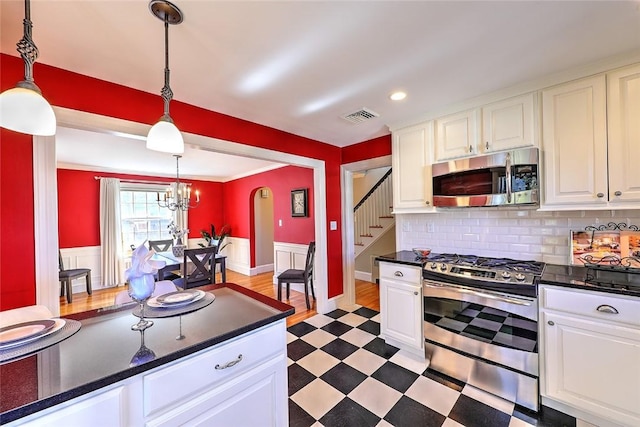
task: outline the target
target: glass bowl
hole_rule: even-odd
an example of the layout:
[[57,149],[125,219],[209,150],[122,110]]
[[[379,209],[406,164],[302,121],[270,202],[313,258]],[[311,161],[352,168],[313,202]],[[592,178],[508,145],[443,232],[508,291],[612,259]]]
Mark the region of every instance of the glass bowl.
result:
[[416,257],[421,258],[426,258],[431,253],[431,249],[429,248],[413,248],[412,250],[416,256]]

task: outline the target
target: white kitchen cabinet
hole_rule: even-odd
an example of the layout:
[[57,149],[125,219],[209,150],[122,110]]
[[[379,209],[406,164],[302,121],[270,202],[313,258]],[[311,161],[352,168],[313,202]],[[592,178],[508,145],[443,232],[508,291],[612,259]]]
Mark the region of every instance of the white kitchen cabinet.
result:
[[40,427],[42,426],[53,427],[94,426],[125,427],[136,425],[142,425],[142,386],[139,378],[132,378],[116,385],[63,403],[52,408],[10,423],[6,426]]
[[435,210],[432,205],[431,156],[433,145],[433,122],[428,122],[421,125],[394,131],[392,141],[392,170],[393,192],[393,213],[427,212]]
[[435,120],[435,161],[438,162],[449,159],[477,155],[478,153],[480,137],[480,109],[478,108],[444,116]]
[[422,280],[422,272],[420,267],[410,266],[384,262],[380,262],[380,298],[381,320],[381,335],[387,343],[424,358],[423,313]]
[[149,420],[145,425],[149,427],[166,427],[180,425],[203,426],[286,426],[288,421],[285,415],[288,410],[285,400],[280,399],[277,390],[287,389],[286,376],[281,375],[286,368],[286,359],[284,355],[280,355],[262,363],[257,367],[227,381],[218,387],[212,388],[205,393],[197,394],[173,410]]
[[284,319],[194,354],[96,391],[15,421],[8,426],[114,426],[143,426],[207,425],[228,426],[244,425],[279,426],[284,427],[288,425],[287,369],[286,354],[286,325]]
[[488,153],[516,148],[537,146],[536,130],[537,122],[536,118],[537,104],[537,93],[529,93],[490,104],[482,107],[482,140],[478,149],[478,153]]
[[608,157],[609,197],[611,205],[634,203],[640,202],[640,64],[613,71],[607,75],[608,90],[607,94],[608,136]]
[[640,200],[640,171],[637,166],[640,159],[640,122],[636,119],[640,114],[640,64],[612,72],[607,75],[603,74],[567,83],[544,90],[542,96],[544,193],[542,207],[546,209],[608,209],[637,207]]
[[640,345],[640,299],[597,292],[558,288],[551,286],[541,286],[540,292],[541,312],[541,387],[542,403],[601,426],[608,425],[640,426]]

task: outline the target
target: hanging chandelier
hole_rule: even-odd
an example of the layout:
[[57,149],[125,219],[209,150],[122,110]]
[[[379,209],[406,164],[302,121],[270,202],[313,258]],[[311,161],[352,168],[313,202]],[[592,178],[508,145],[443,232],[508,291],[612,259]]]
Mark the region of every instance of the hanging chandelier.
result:
[[169,52],[168,49],[168,28],[169,24],[175,25],[180,24],[183,20],[183,14],[175,5],[168,1],[164,0],[153,0],[149,2],[149,8],[152,14],[164,22],[165,44],[165,55],[164,86],[161,91],[161,95],[164,102],[164,114],[159,120],[150,130],[147,137],[146,147],[152,150],[177,154],[184,153],[184,143],[183,138],[179,130],[175,125],[169,113],[169,103],[173,97],[173,93],[170,87]]
[[179,210],[184,211],[189,210],[187,209],[197,207],[200,201],[200,197],[198,189],[195,192],[195,204],[191,206],[191,191],[190,184],[180,182],[179,169],[179,159],[183,156],[177,155],[173,155],[176,159],[176,182],[171,185],[166,191],[161,198],[160,193],[157,193],[157,202],[160,207],[167,208],[173,211]]
[[25,0],[25,17],[23,21],[23,37],[17,44],[17,49],[24,62],[24,80],[17,83],[15,88],[4,91],[0,96],[0,127],[27,134],[45,136],[50,136],[56,134],[56,118],[51,106],[42,95],[41,91],[34,81],[33,76],[33,66],[38,56],[38,49],[32,39],[32,24],[30,16],[30,0]]

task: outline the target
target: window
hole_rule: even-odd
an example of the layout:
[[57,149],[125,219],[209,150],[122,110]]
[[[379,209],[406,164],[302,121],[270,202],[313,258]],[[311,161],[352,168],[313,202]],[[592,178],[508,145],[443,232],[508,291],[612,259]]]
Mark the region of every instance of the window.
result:
[[131,246],[137,247],[147,240],[171,239],[172,237],[167,227],[174,218],[171,210],[159,207],[157,202],[158,190],[149,185],[149,188],[121,188],[120,195],[121,225],[122,239],[123,247],[125,251],[129,250]]

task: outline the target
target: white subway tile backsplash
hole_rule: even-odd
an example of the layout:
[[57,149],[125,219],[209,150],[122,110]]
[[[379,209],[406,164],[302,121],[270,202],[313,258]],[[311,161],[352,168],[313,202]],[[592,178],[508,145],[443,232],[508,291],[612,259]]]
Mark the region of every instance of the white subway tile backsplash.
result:
[[[583,229],[591,225],[606,225],[611,222],[640,225],[640,210],[612,211],[551,211],[487,209],[466,209],[464,210],[449,210],[434,214],[400,214],[395,217],[400,226],[396,228],[400,245],[397,250],[409,250],[413,247],[426,245],[436,252],[459,253],[467,253],[476,255],[540,260],[550,263],[567,264],[569,259],[569,230]],[[427,232],[427,223],[433,224],[434,232]]]

